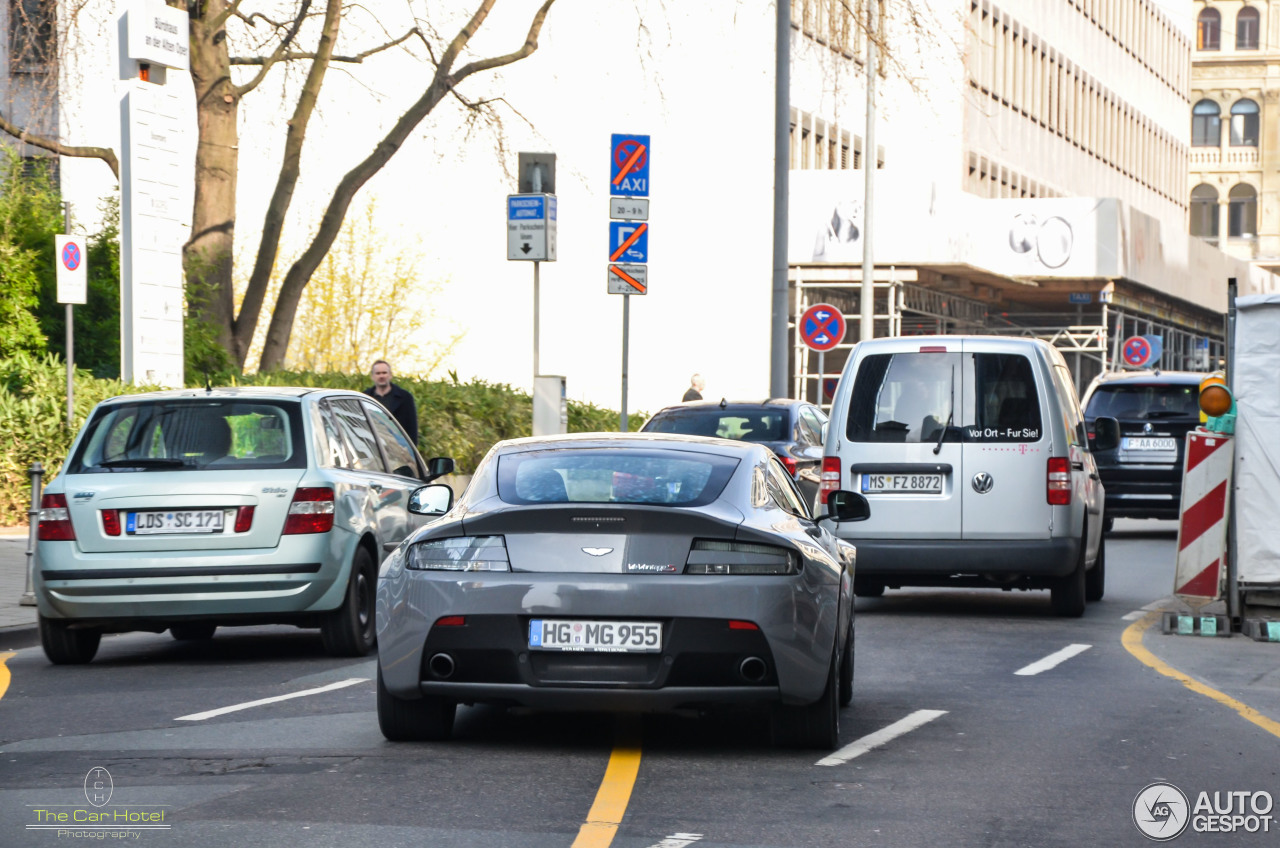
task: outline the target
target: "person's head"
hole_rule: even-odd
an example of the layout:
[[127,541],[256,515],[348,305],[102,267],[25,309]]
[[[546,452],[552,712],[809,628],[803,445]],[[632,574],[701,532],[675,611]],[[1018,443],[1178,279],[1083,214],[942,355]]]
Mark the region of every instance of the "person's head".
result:
[[392,374],[391,367],[387,361],[383,360],[376,360],[371,367],[371,376],[376,387],[381,388],[387,387],[391,382]]
[[705,387],[705,380],[700,373],[694,373],[691,377],[691,384],[692,388],[701,393]]

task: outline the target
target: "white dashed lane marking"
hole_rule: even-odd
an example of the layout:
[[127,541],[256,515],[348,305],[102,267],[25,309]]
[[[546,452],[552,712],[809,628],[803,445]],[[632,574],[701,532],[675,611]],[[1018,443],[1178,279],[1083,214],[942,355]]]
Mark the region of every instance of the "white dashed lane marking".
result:
[[1042,659],[1028,665],[1014,672],[1015,675],[1024,676],[1035,675],[1053,668],[1065,661],[1091,648],[1091,645],[1083,644],[1072,644]]
[[175,721],[200,721],[229,713],[300,697],[319,694],[354,685],[360,683],[368,682],[368,678],[351,678],[316,688],[219,708],[203,712],[178,717]]
[[919,710],[884,728],[855,741],[818,761],[815,765],[824,766],[833,766],[845,763],[863,754],[946,714],[947,711],[935,710]]

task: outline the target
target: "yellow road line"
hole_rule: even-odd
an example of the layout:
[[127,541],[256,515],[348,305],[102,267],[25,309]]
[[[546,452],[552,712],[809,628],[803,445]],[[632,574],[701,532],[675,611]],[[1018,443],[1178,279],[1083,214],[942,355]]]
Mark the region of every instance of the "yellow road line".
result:
[[1280,737],[1280,723],[1262,714],[1245,704],[1200,682],[1160,660],[1144,647],[1142,640],[1146,629],[1162,614],[1155,610],[1133,623],[1123,632],[1122,641],[1125,648],[1141,662],[1162,674],[1180,682],[1190,690],[1214,700],[1235,711],[1242,717],[1273,735]]
[[641,758],[641,744],[640,718],[636,716],[624,716],[618,718],[615,742],[605,774],[589,813],[571,848],[608,848],[625,813],[636,778]]
[[0,653],[0,698],[2,698],[6,692],[10,682],[10,672],[5,663],[10,658],[17,655],[11,651],[6,653]]

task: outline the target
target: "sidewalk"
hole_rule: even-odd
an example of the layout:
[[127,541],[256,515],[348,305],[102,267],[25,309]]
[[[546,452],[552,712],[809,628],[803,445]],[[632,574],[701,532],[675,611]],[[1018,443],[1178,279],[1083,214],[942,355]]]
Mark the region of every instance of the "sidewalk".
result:
[[37,619],[36,606],[22,606],[19,602],[26,586],[27,555],[27,534],[25,530],[0,531],[0,650],[17,646],[16,640],[27,642],[34,638]]

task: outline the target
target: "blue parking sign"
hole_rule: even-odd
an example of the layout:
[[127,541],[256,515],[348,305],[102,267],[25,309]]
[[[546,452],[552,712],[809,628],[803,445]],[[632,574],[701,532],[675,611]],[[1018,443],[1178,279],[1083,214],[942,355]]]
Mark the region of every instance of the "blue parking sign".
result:
[[617,221],[610,221],[609,262],[647,263],[647,241],[649,228],[647,222]]

